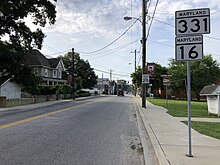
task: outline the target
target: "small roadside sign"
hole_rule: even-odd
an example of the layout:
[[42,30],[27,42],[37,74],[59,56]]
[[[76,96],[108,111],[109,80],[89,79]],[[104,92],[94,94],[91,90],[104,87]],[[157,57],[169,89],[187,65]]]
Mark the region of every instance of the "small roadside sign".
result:
[[172,76],[173,75],[161,75],[161,76],[163,79],[163,86],[170,86],[170,80]]
[[142,84],[149,84],[149,74],[142,74]]
[[176,11],[175,14],[175,34],[178,36],[186,35],[205,34],[209,34],[210,32],[210,9],[208,8],[203,8],[201,9],[196,9],[188,10]]
[[203,59],[203,36],[201,35],[197,35],[199,36],[188,36],[176,37],[175,42],[176,48],[175,53],[177,62],[178,61],[186,61],[199,60]]

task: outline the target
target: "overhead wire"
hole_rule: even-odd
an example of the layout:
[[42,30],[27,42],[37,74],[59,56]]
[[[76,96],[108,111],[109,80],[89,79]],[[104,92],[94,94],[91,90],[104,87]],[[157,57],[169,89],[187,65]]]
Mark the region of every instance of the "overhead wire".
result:
[[[131,76],[129,75],[118,74],[113,72],[112,75],[120,76],[125,77]],[[100,72],[110,74],[108,73],[110,72],[106,71],[100,69],[92,68],[95,70]]]
[[148,39],[148,38],[150,31],[154,18],[156,11],[159,1],[160,0],[157,0],[156,3],[155,7],[154,8],[153,15],[152,15],[150,24],[148,30],[146,39]]
[[132,42],[121,47],[120,47],[117,49],[113,51],[103,55],[94,57],[92,58],[90,58],[90,60],[104,57],[111,54],[116,52],[122,49],[123,49],[133,43],[137,42],[139,40],[136,40]]
[[[100,52],[95,54],[95,55],[100,54],[104,54],[105,57],[105,53],[110,54],[118,51],[122,49],[122,48],[126,48],[125,47],[134,43],[138,41],[139,40],[133,40],[135,41],[131,41],[131,43],[123,45],[124,46],[117,47],[113,49],[108,50],[104,52]],[[87,57],[88,56],[94,56],[94,54],[90,55],[92,54],[86,55],[85,55],[82,53],[80,54]]]
[[[121,35],[111,42],[105,46],[101,48],[94,51],[86,52],[80,51],[76,49],[77,52],[83,54],[89,54],[96,53],[105,49],[113,44],[117,41],[129,31],[135,24],[138,20],[138,19],[134,21]],[[64,53],[71,51],[71,49],[67,49],[69,50],[66,50],[55,53],[47,55],[48,56],[50,56],[59,54]]]
[[134,25],[138,20],[138,19],[134,21],[121,35],[111,42],[105,46],[101,48],[94,51],[86,52],[84,52],[77,50],[79,53],[88,54],[90,54],[98,52],[103,50],[115,43],[117,41],[129,31]]

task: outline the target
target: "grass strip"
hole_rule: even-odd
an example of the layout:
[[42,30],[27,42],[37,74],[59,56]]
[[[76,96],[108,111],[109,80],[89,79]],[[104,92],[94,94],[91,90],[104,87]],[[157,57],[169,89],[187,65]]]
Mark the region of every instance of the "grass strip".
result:
[[[168,108],[165,99],[152,98],[154,99],[148,98],[147,99],[148,101],[155,105],[164,107],[164,108],[168,109],[168,111],[167,113],[175,117],[186,117],[188,116],[187,111],[188,113],[187,106],[187,101],[185,100],[168,100]],[[216,115],[208,115],[208,111],[207,102],[203,102],[191,101],[191,117],[195,117],[210,118],[215,118],[218,116]]]
[[[220,123],[214,122],[203,122],[195,121],[191,121],[191,127],[195,130],[202,134],[215,138],[220,140]],[[187,124],[186,125],[188,124],[187,121],[183,121],[183,123]]]

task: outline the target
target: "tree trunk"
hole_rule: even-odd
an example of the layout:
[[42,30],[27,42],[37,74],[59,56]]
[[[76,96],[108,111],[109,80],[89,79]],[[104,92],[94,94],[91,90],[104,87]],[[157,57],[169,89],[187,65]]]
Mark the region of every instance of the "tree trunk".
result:
[[200,101],[200,96],[198,92],[196,92],[196,95],[197,101]]

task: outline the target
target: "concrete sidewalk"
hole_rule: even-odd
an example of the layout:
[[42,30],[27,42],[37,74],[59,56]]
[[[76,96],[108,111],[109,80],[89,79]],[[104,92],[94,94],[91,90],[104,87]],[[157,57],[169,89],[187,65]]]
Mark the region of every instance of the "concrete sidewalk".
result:
[[153,105],[147,101],[147,108],[145,109],[141,107],[141,97],[134,97],[134,101],[139,107],[140,114],[145,126],[156,154],[160,165],[170,165],[168,164],[175,165],[220,165],[220,140],[215,139],[201,134],[197,132],[192,129],[192,153],[193,157],[187,157],[189,147],[188,146],[188,126],[183,123],[182,124],[178,118],[173,117],[166,113],[167,109]]

